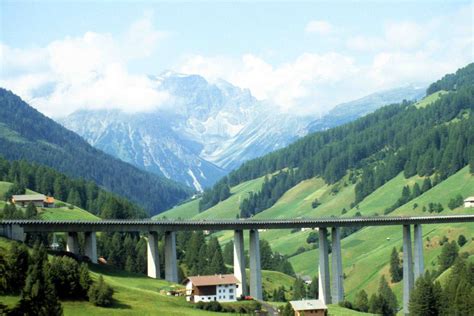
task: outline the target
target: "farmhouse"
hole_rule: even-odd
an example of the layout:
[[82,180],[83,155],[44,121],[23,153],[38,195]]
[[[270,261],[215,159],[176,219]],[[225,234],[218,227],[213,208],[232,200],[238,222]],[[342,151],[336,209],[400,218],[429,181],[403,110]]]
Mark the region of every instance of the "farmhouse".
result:
[[212,301],[225,302],[231,302],[237,300],[236,292],[240,282],[238,280],[233,274],[228,274],[224,275],[196,276],[189,277],[183,282],[186,286],[186,300],[190,302],[208,302]]
[[474,196],[473,196],[466,198],[464,201],[464,206],[465,208],[469,208],[474,207]]
[[55,201],[53,197],[46,196],[42,194],[36,194],[32,195],[13,195],[11,200],[13,204],[24,207],[31,203],[32,203],[37,207],[54,207],[54,205]]
[[311,300],[289,301],[292,307],[295,312],[295,316],[300,316],[304,315],[306,316],[308,315],[323,316],[327,315],[327,307],[324,303],[323,301],[315,299]]

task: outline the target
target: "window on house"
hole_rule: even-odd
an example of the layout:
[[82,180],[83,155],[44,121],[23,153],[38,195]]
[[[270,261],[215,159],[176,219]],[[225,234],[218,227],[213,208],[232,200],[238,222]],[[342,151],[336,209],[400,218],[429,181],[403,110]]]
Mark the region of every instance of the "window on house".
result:
[[229,298],[230,299],[234,299],[234,295],[230,295]]
[[229,289],[229,293],[233,293],[233,289]]

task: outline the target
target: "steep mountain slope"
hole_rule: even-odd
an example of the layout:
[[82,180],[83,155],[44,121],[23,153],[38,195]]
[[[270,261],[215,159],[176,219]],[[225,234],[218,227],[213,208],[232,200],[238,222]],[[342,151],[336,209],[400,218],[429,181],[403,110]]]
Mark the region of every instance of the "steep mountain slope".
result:
[[311,132],[321,131],[347,123],[373,112],[379,108],[386,105],[403,102],[403,100],[412,101],[418,100],[425,96],[426,85],[409,85],[397,88],[371,94],[362,98],[350,102],[339,104],[322,117],[312,122],[308,125],[308,131]]
[[166,104],[149,113],[125,113],[118,111],[79,111],[59,120],[63,125],[79,134],[93,146],[140,168],[186,184],[200,191],[211,186],[228,172],[238,167],[244,162],[281,148],[314,130],[320,130],[340,125],[367,114],[384,105],[405,99],[418,100],[424,93],[424,89],[412,85],[371,95],[356,101],[339,105],[326,115],[308,125],[313,118],[308,116],[298,116],[292,113],[281,113],[274,105],[255,99],[248,90],[243,90],[221,80],[211,84],[198,75],[185,75],[168,72],[160,76],[151,77],[156,83],[156,88],[167,93],[170,97]]
[[92,145],[122,160],[145,170],[185,184],[200,191],[205,187],[212,185],[218,179],[225,175],[225,171],[214,164],[205,160],[199,156],[197,151],[202,147],[198,142],[182,137],[170,127],[166,118],[157,113],[148,114],[127,114],[117,111],[99,111],[95,112],[81,111],[73,114],[64,123],[66,127],[78,133]]
[[153,77],[158,88],[171,96],[167,104],[150,113],[126,113],[115,111],[79,111],[59,120],[63,125],[79,134],[92,145],[140,168],[189,185],[200,191],[213,184],[230,170],[238,166],[243,162],[282,147],[303,134],[302,130],[310,120],[308,118],[292,117],[276,113],[272,105],[256,100],[248,90],[243,90],[221,80],[213,84],[196,75],[184,75],[168,72],[158,77]]
[[188,188],[164,178],[140,170],[128,164],[110,156],[99,150],[92,147],[79,136],[46,117],[31,107],[14,94],[4,89],[0,89],[0,154],[10,160],[22,159],[48,166],[73,177],[78,177],[93,181],[110,191],[130,199],[147,209],[151,214],[155,214],[185,199],[192,192]]

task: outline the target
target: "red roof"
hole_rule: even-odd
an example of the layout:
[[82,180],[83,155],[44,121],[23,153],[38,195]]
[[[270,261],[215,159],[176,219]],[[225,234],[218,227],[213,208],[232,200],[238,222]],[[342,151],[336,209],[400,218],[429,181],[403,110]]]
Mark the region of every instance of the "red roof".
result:
[[223,275],[219,275],[199,276],[191,276],[186,279],[190,281],[196,286],[219,285],[230,284],[235,284],[240,283],[238,279],[232,274],[227,274]]

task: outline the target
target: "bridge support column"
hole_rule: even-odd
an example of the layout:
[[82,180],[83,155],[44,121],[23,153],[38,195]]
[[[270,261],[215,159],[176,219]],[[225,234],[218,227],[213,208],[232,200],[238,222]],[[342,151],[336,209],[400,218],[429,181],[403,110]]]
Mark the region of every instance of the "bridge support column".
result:
[[336,304],[344,300],[343,276],[342,263],[341,253],[340,234],[340,227],[333,227],[331,235],[332,235],[332,278],[333,282],[332,286],[333,288],[332,299],[332,303]]
[[176,233],[173,231],[166,231],[165,234],[165,278],[167,281],[177,283],[178,281],[177,265],[176,250]]
[[23,242],[25,240],[25,236],[23,227],[19,225],[9,224],[11,225],[2,225],[2,227],[0,227],[1,231],[1,235],[7,238]]
[[421,224],[415,224],[414,227],[414,280],[423,275],[424,271],[423,245],[422,229]]
[[78,236],[77,232],[70,232],[68,233],[67,234],[67,241],[66,250],[74,254],[79,254],[79,247]]
[[97,252],[96,233],[94,232],[86,232],[85,235],[85,255],[89,257],[92,263],[97,263]]
[[247,286],[245,267],[244,241],[244,235],[242,230],[236,230],[234,233],[234,252],[233,256],[234,262],[234,276],[241,282],[240,286],[237,290],[237,297],[244,295],[248,295]]
[[323,301],[326,305],[331,303],[330,277],[329,269],[328,248],[328,243],[327,239],[328,233],[326,228],[319,228],[319,299]]
[[403,311],[405,315],[409,315],[409,304],[410,294],[413,287],[413,268],[412,251],[411,230],[410,225],[404,225],[403,228]]
[[158,236],[157,232],[149,232],[147,242],[147,273],[148,277],[153,278],[160,278],[160,265],[158,249]]
[[257,229],[251,229],[250,232],[249,250],[250,260],[250,295],[257,300],[261,300],[263,297],[262,292],[261,269],[260,256],[259,233]]

